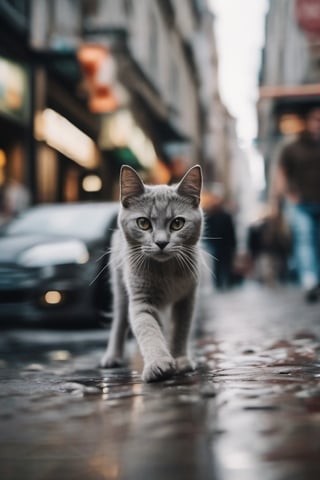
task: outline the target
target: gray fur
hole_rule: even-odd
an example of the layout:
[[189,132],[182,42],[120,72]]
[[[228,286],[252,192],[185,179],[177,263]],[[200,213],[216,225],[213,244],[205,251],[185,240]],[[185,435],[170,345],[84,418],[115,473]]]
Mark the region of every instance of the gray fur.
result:
[[[129,167],[123,166],[120,178],[121,206],[118,221],[119,228],[113,235],[110,260],[114,298],[113,312],[114,316],[107,349],[101,361],[101,366],[107,368],[123,365],[124,347],[128,321],[137,340],[144,361],[143,380],[148,382],[166,378],[175,372],[192,368],[187,351],[189,333],[193,314],[200,267],[200,248],[199,244],[202,228],[202,212],[199,204],[202,181],[201,168],[197,166],[191,168],[177,186],[145,186],[136,172]],[[152,225],[152,230],[143,230],[136,224],[139,217],[148,218]],[[172,220],[178,217],[186,220],[181,230],[172,230]]]

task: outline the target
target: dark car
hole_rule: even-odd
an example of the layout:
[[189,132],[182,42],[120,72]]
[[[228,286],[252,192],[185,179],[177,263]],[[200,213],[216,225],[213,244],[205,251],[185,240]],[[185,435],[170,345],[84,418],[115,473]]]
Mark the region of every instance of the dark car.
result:
[[110,306],[111,293],[108,278],[108,260],[111,235],[116,226],[118,203],[88,203],[40,205],[29,209],[0,229],[0,319],[4,322],[11,319],[48,321],[53,320],[70,321],[95,320],[100,316],[104,317]]

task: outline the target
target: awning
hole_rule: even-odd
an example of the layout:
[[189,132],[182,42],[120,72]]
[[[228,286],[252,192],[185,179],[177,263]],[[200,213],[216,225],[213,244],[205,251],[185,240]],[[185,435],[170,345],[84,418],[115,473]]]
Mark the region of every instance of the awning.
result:
[[259,99],[271,99],[288,97],[293,98],[305,97],[320,96],[320,83],[315,84],[289,85],[264,86],[260,88],[259,93]]
[[312,107],[316,106],[320,106],[320,84],[303,84],[305,85],[283,86],[266,86],[260,88],[260,101],[267,100],[273,100],[273,109],[276,115],[280,115],[290,113],[295,113],[303,115]]
[[149,135],[155,145],[158,145],[164,142],[179,141],[186,141],[190,140],[185,133],[179,130],[172,120],[172,112],[169,105],[164,100],[161,94],[156,87],[145,74],[133,57],[125,41],[120,48],[115,50],[114,54],[118,62],[118,77],[130,94],[131,98],[131,105],[134,115],[138,122]]
[[135,116],[139,122],[149,134],[155,144],[161,143],[162,144],[170,142],[186,142],[190,141],[190,138],[176,127],[170,119],[170,115],[165,117],[154,111],[143,96],[137,91],[135,97],[133,100],[132,105]]

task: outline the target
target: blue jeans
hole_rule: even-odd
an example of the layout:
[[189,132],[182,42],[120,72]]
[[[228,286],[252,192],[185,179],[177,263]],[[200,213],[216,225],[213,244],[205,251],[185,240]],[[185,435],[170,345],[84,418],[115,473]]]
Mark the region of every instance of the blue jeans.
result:
[[294,259],[300,283],[304,289],[310,289],[318,285],[320,280],[320,204],[301,203],[297,204],[288,203],[286,206],[286,212],[293,238],[293,251]]

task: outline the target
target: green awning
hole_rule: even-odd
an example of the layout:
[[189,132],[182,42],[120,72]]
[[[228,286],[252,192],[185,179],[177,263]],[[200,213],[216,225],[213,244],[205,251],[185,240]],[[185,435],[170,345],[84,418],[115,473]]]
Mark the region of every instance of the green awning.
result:
[[128,165],[132,167],[137,170],[143,170],[144,168],[140,163],[139,161],[130,148],[126,147],[120,147],[110,150],[110,152],[112,156],[119,166],[120,167],[123,165]]

